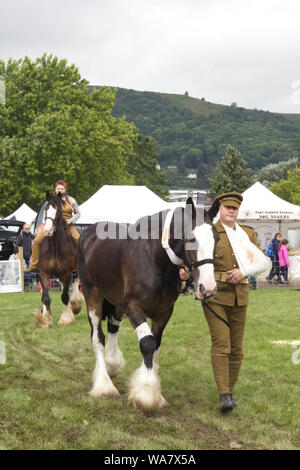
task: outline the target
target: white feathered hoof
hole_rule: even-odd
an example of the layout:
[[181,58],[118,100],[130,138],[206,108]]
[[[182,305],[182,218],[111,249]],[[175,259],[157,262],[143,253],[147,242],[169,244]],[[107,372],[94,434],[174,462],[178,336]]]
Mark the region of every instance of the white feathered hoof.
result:
[[115,359],[110,357],[105,357],[105,363],[108,374],[110,378],[114,378],[115,377],[121,373],[126,363],[122,354],[119,359],[118,357],[118,362],[116,362],[112,359]]
[[160,408],[165,405],[166,402],[161,395],[161,389],[159,377],[155,373],[154,369],[147,369],[144,363],[140,368],[135,371],[129,380],[129,384],[128,401],[132,403],[134,407],[140,409],[145,415],[149,416],[156,412]]
[[64,310],[58,322],[58,325],[68,325],[74,322],[75,322],[75,316],[69,304],[68,304],[67,308]]
[[117,342],[117,335],[109,334],[107,343],[105,347],[104,353],[104,357],[106,369],[108,374],[111,378],[115,377],[121,373],[126,363],[123,356],[122,352],[119,348]]
[[36,325],[38,328],[45,329],[52,327],[52,319],[51,314],[47,312],[43,314],[43,310],[41,308],[37,308],[35,312],[35,317]]
[[113,384],[108,376],[106,377],[102,377],[101,382],[98,381],[94,383],[93,387],[89,394],[92,397],[99,397],[116,398],[120,396],[119,392]]
[[84,297],[82,293],[80,292],[78,284],[78,281],[75,281],[73,288],[73,291],[70,300],[70,306],[75,316],[76,315],[79,313],[80,313],[82,306],[84,302]]

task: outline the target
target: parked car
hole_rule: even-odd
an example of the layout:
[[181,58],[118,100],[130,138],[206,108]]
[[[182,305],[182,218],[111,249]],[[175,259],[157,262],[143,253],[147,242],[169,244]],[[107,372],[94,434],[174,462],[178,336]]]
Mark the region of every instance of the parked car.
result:
[[9,258],[14,252],[16,244],[16,240],[18,235],[21,231],[24,224],[25,223],[21,221],[11,220],[0,220],[0,260],[8,260]]

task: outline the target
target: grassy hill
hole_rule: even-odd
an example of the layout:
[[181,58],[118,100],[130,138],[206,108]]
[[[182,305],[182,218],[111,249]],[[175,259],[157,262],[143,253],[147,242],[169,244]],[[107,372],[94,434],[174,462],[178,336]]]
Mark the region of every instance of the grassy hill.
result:
[[230,106],[207,102],[204,98],[198,99],[185,95],[170,94],[131,90],[119,88],[116,94],[116,103],[112,112],[116,117],[125,116],[127,120],[135,123],[141,133],[152,137],[156,140],[160,163],[163,169],[167,169],[167,165],[178,165],[178,172],[166,172],[170,183],[174,186],[178,185],[188,173],[192,171],[196,172],[198,177],[195,183],[195,187],[207,187],[207,178],[213,176],[218,163],[224,154],[228,144],[232,144],[239,150],[246,161],[248,167],[255,171],[270,163],[276,163],[300,156],[300,115],[274,113],[255,109],[251,110],[239,107],[234,103]]

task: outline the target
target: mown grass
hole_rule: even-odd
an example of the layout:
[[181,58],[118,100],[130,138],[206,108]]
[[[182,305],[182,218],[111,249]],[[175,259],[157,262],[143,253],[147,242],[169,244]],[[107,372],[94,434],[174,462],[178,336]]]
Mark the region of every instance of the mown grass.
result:
[[126,360],[124,372],[113,381],[123,396],[118,399],[95,399],[87,395],[91,387],[94,358],[90,341],[90,329],[84,309],[71,326],[56,326],[61,310],[59,292],[52,293],[54,327],[46,331],[34,328],[33,309],[40,304],[40,293],[0,294],[0,340],[6,343],[7,363],[0,365],[0,449],[103,449],[107,450],[134,449],[156,450],[161,449],[229,449],[232,442],[238,443],[242,449],[300,449],[299,365],[293,364],[291,357],[294,351],[289,344],[274,345],[272,341],[300,339],[299,325],[300,303],[299,292],[286,289],[263,289],[252,291],[245,337],[245,359],[235,393],[241,405],[230,414],[223,416],[218,412],[218,399],[210,364],[210,338],[200,303],[194,302],[193,297],[179,297],[174,313],[164,333],[160,357],[160,372],[163,394],[170,405],[148,419],[126,402],[126,382],[133,370],[141,364],[141,357],[136,336],[128,321],[124,320],[118,341]]

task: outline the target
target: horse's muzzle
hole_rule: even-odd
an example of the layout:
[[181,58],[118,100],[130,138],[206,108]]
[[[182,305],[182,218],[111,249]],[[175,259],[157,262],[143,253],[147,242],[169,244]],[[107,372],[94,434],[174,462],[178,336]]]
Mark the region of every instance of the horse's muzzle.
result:
[[212,290],[207,290],[206,292],[205,286],[204,288],[203,284],[200,284],[198,289],[196,291],[196,299],[199,300],[204,300],[212,298],[216,293],[217,289],[216,287]]

